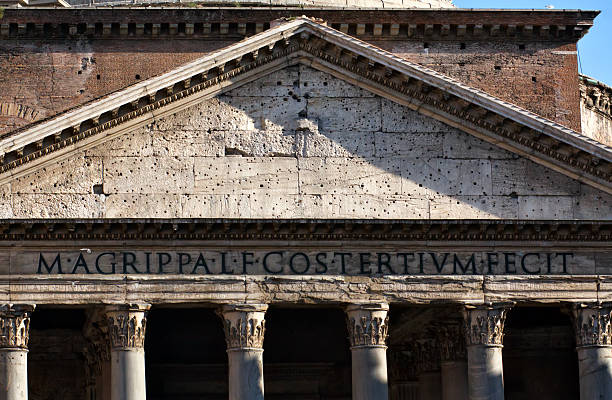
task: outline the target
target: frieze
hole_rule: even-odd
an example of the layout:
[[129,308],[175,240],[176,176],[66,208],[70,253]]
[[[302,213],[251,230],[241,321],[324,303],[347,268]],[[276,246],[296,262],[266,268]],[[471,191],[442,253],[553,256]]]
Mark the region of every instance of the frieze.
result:
[[577,347],[599,346],[612,346],[612,304],[593,304],[589,305],[576,305],[573,310]]
[[466,342],[468,346],[478,345],[499,346],[503,344],[505,318],[510,305],[481,305],[479,306],[467,306],[464,311],[465,331]]
[[28,349],[30,322],[30,316],[35,307],[34,305],[22,305],[4,304],[0,306],[0,348]]
[[112,307],[107,311],[107,318],[111,348],[114,350],[139,349],[144,348],[144,344],[146,327],[146,311],[149,307],[146,305],[131,305]]

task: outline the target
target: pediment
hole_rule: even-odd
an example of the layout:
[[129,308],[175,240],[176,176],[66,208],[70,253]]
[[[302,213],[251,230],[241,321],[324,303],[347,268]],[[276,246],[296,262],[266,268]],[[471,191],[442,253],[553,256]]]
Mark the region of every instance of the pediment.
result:
[[56,116],[9,133],[0,137],[0,183],[28,174],[39,168],[58,163],[78,150],[94,147],[160,118],[174,114],[201,102],[292,65],[307,65],[409,109],[430,117],[497,146],[606,192],[612,193],[612,149],[571,130],[428,69],[411,63],[366,43],[305,18],[297,18],[162,75]]

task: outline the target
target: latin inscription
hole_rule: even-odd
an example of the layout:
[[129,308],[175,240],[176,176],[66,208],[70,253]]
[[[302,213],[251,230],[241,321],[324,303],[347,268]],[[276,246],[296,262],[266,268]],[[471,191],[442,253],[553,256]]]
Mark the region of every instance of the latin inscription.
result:
[[571,252],[484,252],[468,253],[413,251],[322,251],[318,252],[294,250],[254,251],[139,251],[123,251],[38,252],[31,273],[42,274],[179,274],[200,275],[204,274],[231,275],[247,274],[252,275],[360,275],[365,276],[388,275],[501,275],[518,274],[523,275],[580,274],[581,262],[584,257]]

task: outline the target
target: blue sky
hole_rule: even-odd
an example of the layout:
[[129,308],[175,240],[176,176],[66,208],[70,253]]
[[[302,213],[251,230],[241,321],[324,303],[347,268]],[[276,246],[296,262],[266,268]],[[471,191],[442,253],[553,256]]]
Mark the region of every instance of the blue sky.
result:
[[454,2],[458,7],[467,8],[500,8],[543,9],[548,5],[552,5],[557,9],[571,9],[600,10],[603,12],[595,19],[595,25],[579,43],[579,50],[582,72],[583,73],[612,86],[612,0],[583,0],[579,1],[573,0],[455,0]]

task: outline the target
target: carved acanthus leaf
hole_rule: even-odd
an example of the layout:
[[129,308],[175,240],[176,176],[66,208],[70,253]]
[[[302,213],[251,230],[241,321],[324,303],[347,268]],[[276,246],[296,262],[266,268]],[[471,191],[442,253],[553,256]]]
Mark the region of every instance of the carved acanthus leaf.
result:
[[441,362],[464,360],[466,359],[466,346],[463,325],[459,320],[455,323],[442,324],[438,328],[437,335],[439,346]]
[[388,305],[384,304],[368,304],[364,305],[349,306],[347,310],[347,324],[349,332],[349,339],[351,347],[368,346],[386,346],[386,341],[388,334],[388,318],[387,313],[388,309]]
[[16,348],[27,349],[28,345],[29,337],[30,317],[31,313],[34,309],[34,305],[19,305],[5,304],[0,306],[0,348]]
[[265,332],[265,312],[268,305],[233,305],[225,306],[220,313],[223,322],[225,333],[225,337],[228,350],[251,349],[262,349]]
[[501,346],[503,342],[504,326],[506,315],[508,308],[503,306],[488,306],[467,307],[464,311],[465,333],[467,345],[496,345]]
[[109,336],[112,349],[120,349],[143,348],[144,344],[146,327],[146,311],[149,306],[125,306],[107,311],[107,319],[109,332]]
[[574,319],[577,347],[595,346],[612,346],[612,303],[605,305],[577,305],[574,309]]

